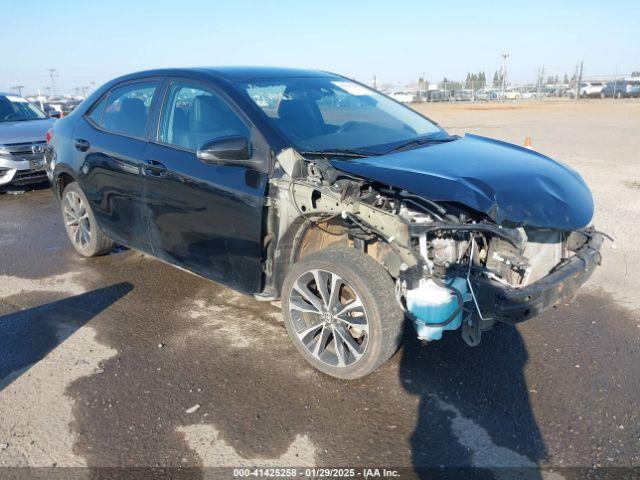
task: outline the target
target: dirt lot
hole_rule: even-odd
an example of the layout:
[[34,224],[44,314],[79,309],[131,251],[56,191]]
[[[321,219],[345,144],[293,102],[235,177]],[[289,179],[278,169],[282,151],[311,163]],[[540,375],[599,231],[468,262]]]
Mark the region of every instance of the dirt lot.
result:
[[[516,328],[501,327],[487,334],[479,348],[467,348],[455,333],[431,345],[420,345],[408,329],[405,348],[377,372],[361,381],[345,382],[325,377],[305,365],[288,342],[278,310],[129,250],[96,259],[81,259],[72,252],[50,193],[46,188],[17,195],[0,195],[0,466],[163,466],[192,467],[188,475],[203,475],[207,466],[403,466],[409,476],[415,467],[483,467],[487,476],[507,477],[509,467],[640,467],[640,244],[640,101],[584,101],[519,105],[423,105],[419,109],[454,133],[472,132],[522,144],[529,135],[535,149],[567,163],[582,174],[593,190],[597,207],[595,224],[616,239],[604,249],[604,263],[573,303],[561,306]],[[581,478],[582,473],[563,468],[543,478]],[[524,478],[540,478],[535,470],[526,470]]]

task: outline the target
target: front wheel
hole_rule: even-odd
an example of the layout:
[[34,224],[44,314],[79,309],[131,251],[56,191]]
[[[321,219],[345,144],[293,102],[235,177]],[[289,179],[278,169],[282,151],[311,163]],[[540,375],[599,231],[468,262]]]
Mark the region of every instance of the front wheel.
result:
[[88,201],[84,193],[77,183],[70,183],[65,188],[62,195],[61,204],[62,214],[67,234],[75,250],[81,255],[87,257],[91,257],[105,254],[111,251],[115,244],[108,238],[104,234],[100,229],[97,223]]
[[371,373],[395,353],[400,343],[404,314],[395,297],[395,286],[393,280],[382,266],[369,256],[356,250],[343,247],[332,247],[307,256],[293,266],[285,279],[282,292],[283,317],[290,338],[299,352],[312,366],[326,374],[343,379],[354,379],[363,377]]

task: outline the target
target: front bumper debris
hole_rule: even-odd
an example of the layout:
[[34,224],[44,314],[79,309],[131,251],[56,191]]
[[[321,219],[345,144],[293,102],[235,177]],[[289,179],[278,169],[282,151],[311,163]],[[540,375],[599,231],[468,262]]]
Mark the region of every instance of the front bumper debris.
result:
[[604,236],[593,230],[587,230],[574,232],[568,242],[581,242],[576,237],[582,237],[581,245],[574,250],[575,255],[568,259],[545,277],[525,287],[515,288],[480,275],[472,275],[469,279],[473,287],[482,315],[500,322],[515,324],[526,320],[541,313],[559,303],[573,298],[576,292],[587,280],[601,261],[600,250]]

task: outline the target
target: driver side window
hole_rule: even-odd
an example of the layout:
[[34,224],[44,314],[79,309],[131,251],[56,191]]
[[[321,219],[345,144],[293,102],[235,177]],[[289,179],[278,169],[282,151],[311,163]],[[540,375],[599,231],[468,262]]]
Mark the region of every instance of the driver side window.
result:
[[162,114],[159,139],[162,143],[182,148],[188,150],[195,151],[206,142],[231,135],[240,135],[249,138],[249,129],[238,116],[219,95],[201,88],[182,83],[175,83],[170,88]]

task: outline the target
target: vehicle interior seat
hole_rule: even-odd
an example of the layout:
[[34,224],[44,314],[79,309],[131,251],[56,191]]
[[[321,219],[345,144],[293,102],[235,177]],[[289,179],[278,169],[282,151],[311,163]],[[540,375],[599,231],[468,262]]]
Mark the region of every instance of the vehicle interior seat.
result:
[[186,108],[176,107],[173,112],[173,117],[171,120],[171,128],[169,131],[169,137],[165,139],[170,143],[174,143],[179,136],[184,134],[187,129],[188,125],[188,114]]
[[193,100],[189,109],[187,127],[185,130],[175,132],[175,144],[194,150],[196,150],[208,141],[225,136],[243,134],[248,137],[248,130],[233,111],[220,100],[214,96],[208,95],[198,95]]
[[296,132],[298,139],[303,139],[315,137],[325,133],[325,124],[321,113],[316,103],[312,100],[308,98],[306,94],[294,92],[289,92],[280,102],[278,109],[278,122],[282,124],[285,131]]
[[143,100],[136,98],[125,98],[121,101],[120,110],[105,117],[105,126],[110,129],[120,132],[124,132],[133,136],[142,137],[144,134],[147,118],[147,112]]

